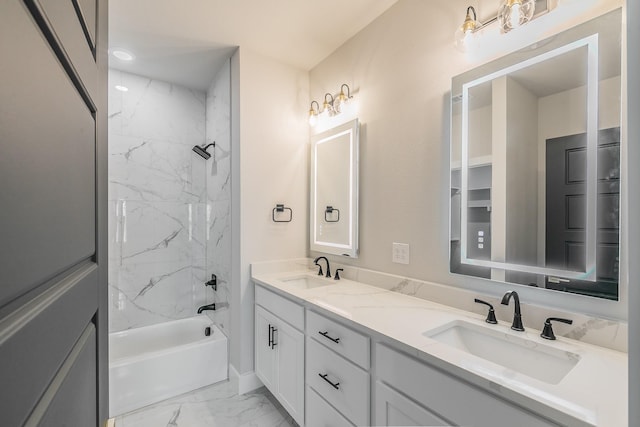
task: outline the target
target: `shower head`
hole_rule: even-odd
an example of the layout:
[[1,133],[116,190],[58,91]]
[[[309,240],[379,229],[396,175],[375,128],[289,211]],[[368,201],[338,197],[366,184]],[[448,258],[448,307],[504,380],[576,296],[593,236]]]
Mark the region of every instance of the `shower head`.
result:
[[215,140],[213,143],[209,144],[204,147],[195,145],[192,149],[194,152],[206,160],[208,160],[211,156],[211,155],[207,150],[208,148],[212,146],[215,148]]

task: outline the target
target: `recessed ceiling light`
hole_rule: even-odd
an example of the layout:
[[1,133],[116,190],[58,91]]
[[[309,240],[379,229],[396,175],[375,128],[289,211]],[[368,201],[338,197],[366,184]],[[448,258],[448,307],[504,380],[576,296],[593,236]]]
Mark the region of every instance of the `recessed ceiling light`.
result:
[[116,90],[124,92],[127,92],[129,90],[128,87],[120,85],[115,85],[117,86],[114,86]]
[[118,59],[125,61],[131,61],[136,58],[133,54],[125,50],[121,49],[115,49],[111,51],[112,55]]

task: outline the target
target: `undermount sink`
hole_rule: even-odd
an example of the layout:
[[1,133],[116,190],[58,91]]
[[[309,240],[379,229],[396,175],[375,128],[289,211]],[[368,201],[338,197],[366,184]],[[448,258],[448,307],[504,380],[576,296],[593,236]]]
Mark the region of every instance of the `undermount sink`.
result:
[[331,285],[335,283],[333,280],[321,278],[316,277],[307,275],[300,275],[297,276],[282,278],[280,280],[288,284],[304,289],[310,289],[324,286]]
[[525,337],[518,337],[506,332],[460,320],[456,320],[434,329],[427,331],[423,335],[459,350],[536,379],[551,384],[558,384],[576,365],[581,357],[577,354],[559,349],[532,340]]

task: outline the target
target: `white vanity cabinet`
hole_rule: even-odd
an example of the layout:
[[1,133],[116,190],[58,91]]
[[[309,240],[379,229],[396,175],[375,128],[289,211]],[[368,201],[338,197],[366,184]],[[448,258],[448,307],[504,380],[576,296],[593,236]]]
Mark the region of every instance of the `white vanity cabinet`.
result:
[[362,425],[370,425],[370,352],[369,337],[331,319],[307,309],[306,342],[307,426]]
[[278,400],[299,425],[304,425],[304,335],[302,331],[304,327],[304,307],[256,285],[255,306],[255,367],[256,375]]
[[500,427],[547,427],[560,425],[537,415],[485,391],[447,374],[438,369],[383,344],[375,344],[376,384],[375,395],[376,406],[374,425],[464,425]]

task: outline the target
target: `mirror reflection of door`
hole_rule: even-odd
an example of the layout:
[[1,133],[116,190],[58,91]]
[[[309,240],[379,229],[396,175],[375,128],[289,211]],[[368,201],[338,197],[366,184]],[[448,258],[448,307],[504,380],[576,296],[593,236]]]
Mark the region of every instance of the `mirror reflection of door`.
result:
[[[585,271],[585,189],[586,167],[586,134],[578,134],[546,140],[546,228],[545,259],[547,267],[577,271]],[[613,299],[617,299],[619,248],[619,202],[620,180],[620,128],[600,130],[598,137],[598,184],[597,189],[596,282],[564,279],[546,275],[546,288],[554,289]]]

